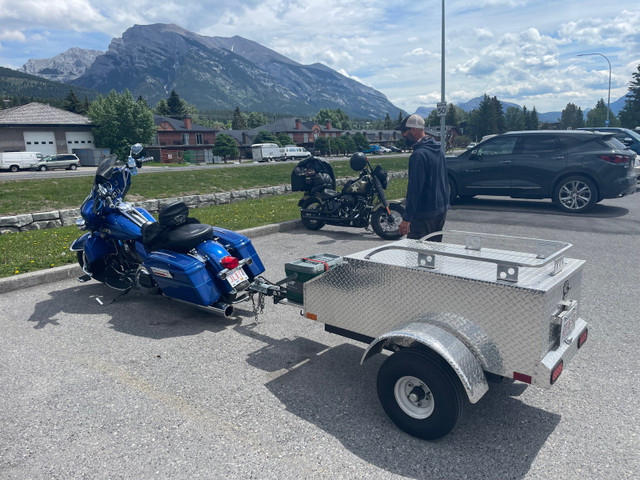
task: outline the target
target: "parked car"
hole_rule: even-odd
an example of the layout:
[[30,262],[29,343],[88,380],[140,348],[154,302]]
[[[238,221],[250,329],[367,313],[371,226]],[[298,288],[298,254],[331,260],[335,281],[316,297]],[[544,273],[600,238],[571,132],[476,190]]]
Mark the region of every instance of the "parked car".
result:
[[586,212],[603,199],[617,197],[634,193],[636,188],[636,178],[634,174],[635,155],[610,134],[571,130],[558,131],[533,131],[511,132],[495,136],[482,142],[475,147],[457,156],[447,157],[447,166],[451,198],[480,195],[507,196],[514,198],[550,198],[563,211],[575,213]]
[[467,145],[466,149],[470,149],[478,145],[477,144],[476,142],[471,142]]
[[361,150],[361,151],[366,154],[380,154],[381,152],[381,148],[380,146],[376,144],[371,144],[373,145],[368,145],[370,146]]
[[607,133],[612,133],[616,139],[617,139],[636,153],[640,155],[640,134],[630,129],[614,127],[583,127],[576,130],[595,131]]
[[380,152],[383,153],[391,153],[392,150],[390,148],[383,146],[380,147]]
[[280,149],[280,159],[285,160],[302,160],[312,155],[308,152],[305,148],[292,145],[288,145]]
[[44,156],[41,160],[33,164],[32,168],[41,171],[45,171],[58,168],[61,169],[76,170],[80,163],[80,159],[74,154],[59,154],[55,155]]
[[401,149],[397,147],[392,145],[388,148],[393,152],[397,152],[395,153],[402,152],[402,150]]
[[635,165],[635,172],[637,180],[640,181],[640,133],[630,129],[614,127],[601,127],[597,128],[593,127],[578,128],[578,130],[598,131],[608,133],[613,133],[614,137],[637,154]]

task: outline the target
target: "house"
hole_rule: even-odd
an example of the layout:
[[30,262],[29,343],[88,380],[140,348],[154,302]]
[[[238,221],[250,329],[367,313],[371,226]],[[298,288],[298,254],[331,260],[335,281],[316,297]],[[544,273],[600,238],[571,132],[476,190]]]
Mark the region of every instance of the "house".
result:
[[252,129],[249,133],[251,138],[255,137],[262,130],[268,131],[276,135],[283,133],[292,138],[294,144],[309,149],[313,147],[315,140],[321,137],[332,138],[336,138],[342,135],[343,131],[332,128],[331,122],[327,122],[323,127],[313,121],[303,121],[299,118],[291,117],[279,119],[272,123],[268,124]]
[[9,152],[26,151],[39,152],[45,155],[50,155],[62,153],[74,153],[74,149],[91,149],[95,147],[92,131],[93,125],[88,117],[77,114],[36,102],[0,110],[0,152]]
[[198,125],[192,123],[191,116],[187,115],[180,119],[164,116],[154,115],[154,121],[157,128],[156,138],[153,144],[146,147],[145,152],[157,161],[164,163],[180,163],[184,161],[202,162],[211,163],[213,159],[212,149],[215,142],[216,134],[215,129]]

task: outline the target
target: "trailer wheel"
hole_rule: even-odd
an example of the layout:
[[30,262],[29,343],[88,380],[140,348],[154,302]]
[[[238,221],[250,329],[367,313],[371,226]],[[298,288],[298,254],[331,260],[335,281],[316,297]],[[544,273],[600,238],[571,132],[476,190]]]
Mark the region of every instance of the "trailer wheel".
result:
[[424,350],[409,348],[395,353],[384,362],[379,371],[377,381],[377,390],[382,407],[390,418],[400,429],[413,436],[423,439],[432,440],[445,436],[455,427],[461,415],[464,402],[458,378],[448,365],[437,355]]
[[[310,219],[306,217],[301,213],[301,220],[303,224],[307,229],[312,230],[319,230],[326,224],[320,220]],[[314,210],[320,212],[322,208],[322,205],[318,199],[312,197],[305,201],[301,207],[303,209]]]

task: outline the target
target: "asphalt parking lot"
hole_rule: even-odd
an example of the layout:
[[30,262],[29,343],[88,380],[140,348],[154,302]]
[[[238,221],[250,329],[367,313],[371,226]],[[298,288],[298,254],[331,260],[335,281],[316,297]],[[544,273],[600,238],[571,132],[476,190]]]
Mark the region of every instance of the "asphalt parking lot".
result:
[[[110,300],[116,293],[96,282],[80,284],[74,278],[0,294],[0,377],[3,387],[0,391],[0,479],[99,478],[163,479],[220,478],[299,478],[532,479],[634,479],[640,477],[640,369],[637,289],[640,282],[640,196],[602,202],[589,215],[564,215],[549,203],[482,198],[459,203],[449,214],[446,228],[570,241],[574,246],[566,256],[585,260],[580,315],[590,324],[590,339],[552,388],[546,391],[518,383],[493,384],[478,404],[468,406],[456,430],[437,442],[420,441],[399,431],[383,413],[374,386],[383,354],[359,366],[364,345],[323,331],[322,325],[303,318],[294,307],[267,303],[257,322],[250,302],[239,308],[236,316],[224,319],[167,299],[132,293],[102,307],[95,299]],[[286,261],[317,253],[345,254],[385,243],[369,231],[328,227],[316,232],[297,229],[253,238],[271,280],[283,278]]]

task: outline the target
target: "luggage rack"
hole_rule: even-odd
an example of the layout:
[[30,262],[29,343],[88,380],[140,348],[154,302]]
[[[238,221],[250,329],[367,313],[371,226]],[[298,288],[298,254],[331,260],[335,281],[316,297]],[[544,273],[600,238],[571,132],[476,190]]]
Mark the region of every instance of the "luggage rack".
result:
[[[564,253],[573,246],[567,242],[541,240],[532,238],[490,234],[482,234],[460,231],[446,231],[433,233],[418,240],[404,240],[405,245],[393,244],[377,248],[364,255],[364,260],[369,260],[375,255],[387,250],[398,250],[418,253],[417,268],[436,269],[436,259],[440,256],[447,258],[455,258],[497,264],[496,280],[517,283],[519,274],[519,269],[525,267],[539,269],[553,262],[553,268],[549,274],[554,277],[564,269]],[[428,241],[431,237],[443,235],[443,243]]]

